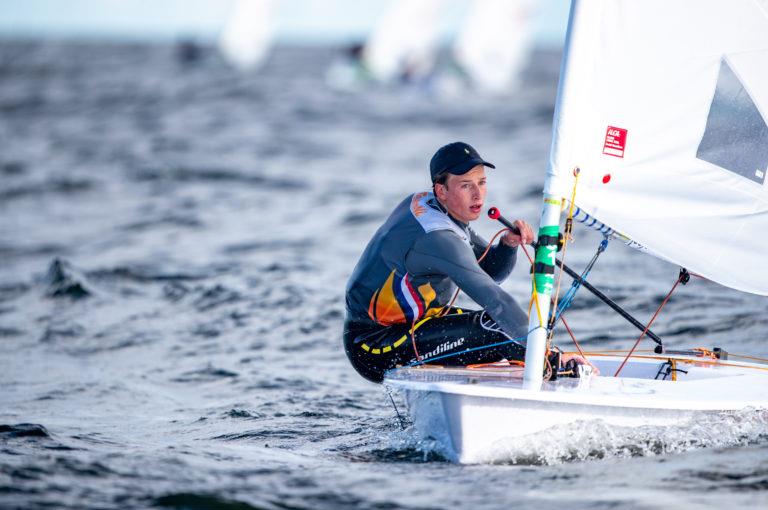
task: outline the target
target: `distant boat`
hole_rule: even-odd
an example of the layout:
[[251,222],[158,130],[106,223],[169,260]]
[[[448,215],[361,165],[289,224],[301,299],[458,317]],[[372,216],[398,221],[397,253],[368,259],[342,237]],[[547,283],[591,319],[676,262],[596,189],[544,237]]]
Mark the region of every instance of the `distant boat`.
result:
[[359,90],[370,85],[372,78],[362,59],[364,44],[360,43],[353,43],[344,48],[342,53],[333,61],[326,71],[325,76],[325,81],[330,88],[340,91],[349,92]]
[[272,15],[275,0],[237,0],[234,4],[229,18],[224,27],[220,37],[218,46],[225,59],[233,66],[244,71],[256,69],[264,62],[270,50],[273,36]]
[[482,91],[493,93],[502,93],[514,91],[519,85],[522,72],[529,60],[532,43],[532,37],[535,12],[540,0],[474,0],[468,16],[462,21],[459,33],[454,43],[453,52],[456,62],[469,78],[474,87]]
[[403,82],[415,82],[428,78],[435,64],[443,0],[394,0],[391,5],[374,30],[365,45],[362,57],[364,65],[371,77],[384,83]]

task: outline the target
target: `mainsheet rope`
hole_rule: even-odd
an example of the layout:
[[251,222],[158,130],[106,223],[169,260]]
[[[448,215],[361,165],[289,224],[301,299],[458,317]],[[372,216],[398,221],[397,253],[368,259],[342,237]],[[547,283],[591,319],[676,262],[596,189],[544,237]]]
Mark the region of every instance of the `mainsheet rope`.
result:
[[[526,333],[526,334],[519,337],[498,342],[491,344],[470,348],[459,352],[449,353],[434,357],[430,357],[428,361],[431,362],[438,360],[461,355],[471,352],[496,347],[513,343],[518,343],[522,340],[526,340],[530,333],[538,329],[543,329],[543,326],[537,326]],[[402,368],[408,368],[425,364],[428,362],[417,358],[417,361],[402,366]]]
[[[507,227],[496,232],[489,242],[481,256],[477,259],[478,265],[486,257],[497,238],[504,232],[509,231]],[[434,317],[442,317],[448,314],[448,313],[452,308],[460,292],[458,286],[450,302],[434,315]],[[416,355],[417,361],[421,362],[422,358],[418,351],[415,338],[415,330],[417,326],[417,320],[415,317],[411,323],[411,327],[409,332],[412,340],[412,346]],[[526,250],[526,254],[530,261],[530,257]],[[523,248],[525,250],[524,245]]]

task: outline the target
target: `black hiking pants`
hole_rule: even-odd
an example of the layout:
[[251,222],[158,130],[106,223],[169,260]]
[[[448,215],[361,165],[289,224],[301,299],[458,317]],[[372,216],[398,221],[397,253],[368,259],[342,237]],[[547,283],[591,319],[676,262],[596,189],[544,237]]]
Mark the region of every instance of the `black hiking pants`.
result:
[[[389,369],[417,362],[420,356],[422,362],[451,366],[465,366],[470,364],[496,362],[502,359],[513,360],[523,360],[525,355],[524,338],[511,339],[484,310],[463,312],[454,308],[451,313],[441,317],[432,317],[417,324],[412,340],[409,324],[383,326],[369,322],[356,322],[348,320],[345,324],[343,337],[346,353],[354,369],[368,380],[379,383],[383,380],[384,374]],[[525,335],[525,326],[521,326],[520,337]],[[502,344],[486,348],[481,347],[498,343]]]

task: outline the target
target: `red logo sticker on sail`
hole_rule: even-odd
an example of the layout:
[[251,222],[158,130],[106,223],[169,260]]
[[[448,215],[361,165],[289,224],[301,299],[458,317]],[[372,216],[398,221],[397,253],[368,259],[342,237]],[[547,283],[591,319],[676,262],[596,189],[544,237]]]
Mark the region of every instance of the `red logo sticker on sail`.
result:
[[627,131],[628,130],[611,126],[608,126],[605,138],[603,153],[604,154],[613,156],[623,158],[626,143]]

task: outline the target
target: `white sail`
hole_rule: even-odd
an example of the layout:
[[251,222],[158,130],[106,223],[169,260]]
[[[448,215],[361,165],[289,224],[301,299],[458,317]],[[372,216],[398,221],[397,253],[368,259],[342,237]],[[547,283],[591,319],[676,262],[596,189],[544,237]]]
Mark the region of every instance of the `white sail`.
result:
[[569,198],[573,184],[572,168],[581,169],[575,202],[582,210],[648,248],[651,252],[721,284],[747,292],[768,295],[768,181],[768,0],[574,0],[555,116],[552,152],[545,193]]
[[364,62],[372,76],[381,81],[387,82],[402,78],[417,79],[427,76],[434,66],[438,40],[442,0],[394,0],[366,43],[363,56]]
[[533,28],[535,9],[539,0],[474,0],[470,13],[462,23],[461,29],[454,46],[454,53],[456,60],[478,88],[493,93],[509,92],[514,90],[519,83],[521,72],[528,62],[532,45],[531,39]]
[[223,30],[219,40],[219,48],[223,55],[230,64],[242,70],[251,70],[262,64],[267,55],[271,45],[273,32],[271,19],[273,0],[237,0],[233,7],[229,18]]

